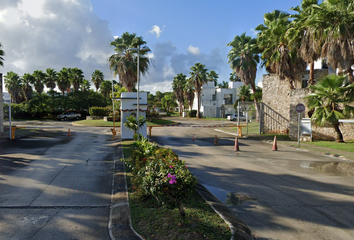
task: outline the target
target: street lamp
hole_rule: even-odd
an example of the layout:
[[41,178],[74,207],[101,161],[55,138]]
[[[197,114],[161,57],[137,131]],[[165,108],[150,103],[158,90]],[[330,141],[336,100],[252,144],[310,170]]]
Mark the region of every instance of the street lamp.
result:
[[145,46],[141,48],[139,44],[137,48],[129,48],[128,51],[137,51],[137,87],[137,117],[136,115],[137,121],[137,141],[139,141],[140,136],[139,131],[140,127],[139,126],[139,84],[140,72],[139,67],[140,51],[147,52],[151,50],[146,46]]

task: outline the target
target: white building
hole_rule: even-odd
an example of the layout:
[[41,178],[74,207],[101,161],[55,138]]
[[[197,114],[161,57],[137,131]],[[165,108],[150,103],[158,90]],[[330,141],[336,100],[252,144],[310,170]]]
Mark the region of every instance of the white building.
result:
[[[200,102],[200,111],[204,117],[221,117],[221,105],[224,104],[225,108],[225,114],[234,114],[235,110],[233,107],[234,102],[238,99],[238,88],[243,85],[243,82],[229,82],[229,88],[221,88],[214,86],[214,82],[210,81],[208,83],[203,85],[201,93]],[[193,110],[197,110],[198,100],[197,96],[195,96],[193,104]]]

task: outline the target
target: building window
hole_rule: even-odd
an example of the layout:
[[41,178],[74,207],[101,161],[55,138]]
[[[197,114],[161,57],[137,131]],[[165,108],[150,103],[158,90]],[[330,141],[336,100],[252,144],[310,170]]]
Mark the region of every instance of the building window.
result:
[[224,94],[224,99],[225,105],[232,105],[232,94]]
[[216,101],[216,95],[214,93],[212,96],[212,101]]

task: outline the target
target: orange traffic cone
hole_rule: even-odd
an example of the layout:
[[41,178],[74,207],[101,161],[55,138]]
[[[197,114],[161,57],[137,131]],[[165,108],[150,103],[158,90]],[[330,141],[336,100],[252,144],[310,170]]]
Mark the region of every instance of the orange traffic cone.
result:
[[238,141],[238,137],[236,137],[235,140],[235,144],[234,151],[240,151]]
[[276,151],[278,150],[277,145],[277,143],[276,136],[274,138],[273,145],[273,149],[271,150]]
[[219,145],[217,137],[217,135],[215,135],[214,145]]
[[68,131],[68,135],[66,136],[71,136],[70,129],[69,127]]
[[195,137],[193,133],[193,135],[192,140],[195,141]]

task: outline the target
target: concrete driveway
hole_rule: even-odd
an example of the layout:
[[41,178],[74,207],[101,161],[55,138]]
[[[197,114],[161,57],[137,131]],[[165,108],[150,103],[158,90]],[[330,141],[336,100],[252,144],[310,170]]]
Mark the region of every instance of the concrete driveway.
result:
[[[109,128],[99,128],[73,127],[70,122],[18,122],[17,126],[43,126],[62,127],[62,129],[47,129],[10,141],[2,141],[0,147],[0,239],[110,239],[108,231],[108,222],[110,208],[115,144],[112,140],[112,136]],[[71,136],[67,136],[69,127],[71,131]]]

